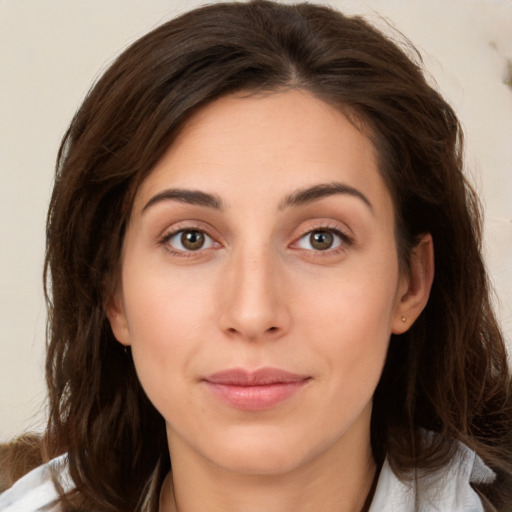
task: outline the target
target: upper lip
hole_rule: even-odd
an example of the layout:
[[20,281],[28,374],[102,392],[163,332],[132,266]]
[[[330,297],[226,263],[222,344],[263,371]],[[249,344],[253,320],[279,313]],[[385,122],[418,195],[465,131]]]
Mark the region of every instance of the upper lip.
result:
[[263,368],[253,371],[237,368],[220,371],[208,376],[204,380],[214,384],[240,386],[259,386],[283,383],[289,383],[300,382],[311,378],[306,375],[302,375],[275,368]]

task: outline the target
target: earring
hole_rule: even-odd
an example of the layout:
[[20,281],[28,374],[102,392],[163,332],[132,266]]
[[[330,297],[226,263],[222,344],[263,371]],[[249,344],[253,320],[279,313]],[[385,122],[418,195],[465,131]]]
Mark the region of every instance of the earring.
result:
[[402,315],[401,320],[404,324],[406,322],[406,318],[407,317],[403,316]]

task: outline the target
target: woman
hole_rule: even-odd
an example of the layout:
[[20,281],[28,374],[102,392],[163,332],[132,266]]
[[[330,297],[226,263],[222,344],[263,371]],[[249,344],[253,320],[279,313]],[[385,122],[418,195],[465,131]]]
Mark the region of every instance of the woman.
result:
[[[144,36],[120,56],[89,93],[63,140],[48,218],[46,273],[50,311],[47,369],[51,416],[41,447],[45,464],[26,476],[0,498],[2,510],[38,510],[45,506],[98,511],[257,511],[509,510],[512,505],[512,422],[511,381],[503,342],[490,305],[487,280],[480,253],[480,223],[477,200],[462,175],[462,135],[454,112],[425,81],[416,62],[363,20],[344,16],[325,7],[258,2],[219,4],[194,10]],[[16,479],[16,463],[9,466]]]

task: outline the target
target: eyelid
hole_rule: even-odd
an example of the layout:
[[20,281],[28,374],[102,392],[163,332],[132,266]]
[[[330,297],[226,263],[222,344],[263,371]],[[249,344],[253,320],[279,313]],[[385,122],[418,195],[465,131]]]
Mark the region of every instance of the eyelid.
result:
[[[166,250],[176,255],[188,257],[201,254],[213,248],[219,248],[223,247],[223,243],[219,242],[220,235],[212,234],[213,228],[202,221],[196,220],[183,220],[167,228],[158,239],[158,245],[164,246]],[[320,256],[326,256],[338,252],[342,252],[355,243],[355,239],[350,229],[338,222],[325,220],[318,220],[318,222],[306,222],[307,226],[302,228],[299,232],[298,236],[295,236],[289,247],[311,253]],[[211,245],[194,250],[180,249],[174,248],[168,243],[172,238],[185,231],[197,231],[203,233],[205,237],[211,240]],[[307,236],[319,231],[325,231],[330,232],[340,238],[341,242],[334,247],[323,250],[317,249],[309,249],[298,247],[298,243]]]
[[[214,240],[206,233],[202,231],[195,229],[180,229],[180,230],[170,233],[164,237],[164,242],[169,245],[175,250],[180,252],[189,253],[197,253],[202,250],[210,249],[214,244]],[[191,233],[201,233],[205,238],[205,244],[206,246],[202,246],[196,250],[188,249],[184,247],[182,242],[178,240],[183,234],[188,232]],[[177,248],[170,244],[173,239],[176,239],[183,248]]]
[[[300,237],[296,243],[299,248],[306,250],[310,250],[314,252],[326,252],[337,249],[344,243],[344,239],[339,233],[332,230],[314,230]],[[332,235],[332,245],[324,249],[320,249],[313,247],[306,247],[307,244],[311,245],[312,237],[316,233],[328,233]]]
[[305,230],[301,231],[301,234],[295,238],[291,245],[292,247],[297,245],[301,240],[315,232],[325,231],[333,234],[341,239],[341,243],[335,247],[323,250],[306,249],[299,247],[297,249],[321,255],[328,255],[334,252],[338,252],[346,250],[347,248],[355,243],[354,237],[350,232],[350,230],[337,223],[331,222],[322,221],[308,226]]
[[[197,255],[213,248],[218,248],[222,246],[217,237],[211,234],[212,230],[205,226],[203,222],[197,221],[181,221],[167,228],[158,239],[158,245],[162,246],[172,254],[187,257]],[[210,247],[202,247],[196,250],[179,249],[174,247],[169,244],[169,241],[180,234],[188,231],[194,231],[199,232],[212,241]]]

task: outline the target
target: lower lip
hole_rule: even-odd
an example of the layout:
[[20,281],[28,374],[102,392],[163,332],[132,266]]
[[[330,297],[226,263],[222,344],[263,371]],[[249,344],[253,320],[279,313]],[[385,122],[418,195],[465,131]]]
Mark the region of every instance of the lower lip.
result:
[[299,392],[307,383],[310,379],[307,379],[295,382],[277,383],[263,385],[245,386],[218,384],[205,381],[208,387],[220,400],[237,409],[251,411],[257,411],[269,409],[280,404]]

